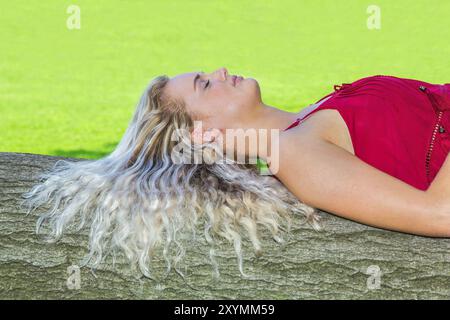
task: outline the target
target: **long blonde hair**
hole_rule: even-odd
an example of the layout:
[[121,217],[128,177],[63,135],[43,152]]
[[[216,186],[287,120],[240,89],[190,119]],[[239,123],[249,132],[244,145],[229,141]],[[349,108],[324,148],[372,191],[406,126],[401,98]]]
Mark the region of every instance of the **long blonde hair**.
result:
[[70,226],[78,225],[77,231],[89,226],[89,251],[84,260],[84,264],[90,263],[95,268],[110,254],[123,253],[133,266],[138,266],[144,276],[152,278],[151,259],[157,247],[161,246],[168,273],[172,267],[183,276],[177,266],[186,254],[185,238],[195,237],[195,230],[199,225],[209,246],[209,255],[215,276],[219,275],[218,265],[214,257],[220,241],[226,240],[233,244],[240,273],[244,276],[242,246],[243,236],[248,236],[257,255],[262,252],[259,226],[266,228],[277,242],[283,242],[279,231],[289,231],[292,215],[296,215],[296,219],[304,217],[316,230],[320,230],[319,219],[316,209],[301,202],[274,177],[260,174],[256,164],[225,163],[175,164],[170,155],[175,143],[170,139],[176,129],[193,129],[193,119],[186,111],[182,102],[164,97],[163,90],[169,78],[164,75],[153,79],[141,97],[131,121],[123,137],[113,152],[106,157],[96,160],[70,161],[58,160],[51,169],[39,175],[39,182],[23,195],[22,205],[30,213],[40,206],[50,205],[49,210],[41,213],[36,224],[36,233],[40,233],[42,224],[48,224],[50,231],[46,239],[50,242],[56,242]]

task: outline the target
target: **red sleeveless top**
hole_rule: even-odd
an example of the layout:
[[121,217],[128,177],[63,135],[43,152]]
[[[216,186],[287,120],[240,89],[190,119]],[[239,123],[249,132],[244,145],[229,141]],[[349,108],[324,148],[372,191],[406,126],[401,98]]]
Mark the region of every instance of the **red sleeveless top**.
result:
[[329,98],[310,112],[297,120],[284,130],[288,130],[302,122],[306,117],[322,109],[334,109],[338,111],[348,127],[356,156],[368,164],[417,188],[423,190],[427,189],[441,167],[450,149],[450,84],[434,84],[412,79],[378,75],[360,79],[352,83],[346,83],[334,86],[334,91],[316,102]]

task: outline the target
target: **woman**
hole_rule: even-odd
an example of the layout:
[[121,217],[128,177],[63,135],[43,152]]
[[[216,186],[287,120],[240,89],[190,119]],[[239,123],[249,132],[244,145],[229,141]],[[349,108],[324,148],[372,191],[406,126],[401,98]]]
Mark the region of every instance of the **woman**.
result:
[[[285,112],[262,102],[258,83],[255,79],[231,76],[224,67],[211,73],[186,73],[170,78],[163,76],[155,78],[144,92],[131,122],[117,148],[104,159],[75,162],[58,161],[53,169],[41,176],[41,183],[24,195],[28,212],[50,202],[54,206],[38,218],[37,233],[44,222],[48,222],[51,231],[49,241],[56,241],[69,226],[78,224],[78,230],[89,225],[89,253],[84,262],[96,266],[110,253],[122,252],[146,276],[151,277],[150,260],[161,243],[168,272],[173,265],[177,271],[189,241],[196,237],[196,226],[201,225],[211,261],[217,276],[219,267],[214,255],[222,239],[232,242],[238,258],[239,271],[243,274],[241,245],[244,236],[249,238],[257,254],[261,253],[260,226],[269,230],[276,241],[281,242],[280,231],[288,230],[292,215],[303,216],[316,230],[320,229],[317,208],[369,225],[415,234],[440,237],[450,237],[450,162],[448,155],[450,140],[445,128],[450,128],[450,85],[435,85],[419,81],[386,76],[369,77],[335,87],[335,91],[299,113]],[[179,145],[172,137],[184,129],[194,141],[194,152],[201,150],[204,162],[179,162],[173,155]],[[227,129],[257,129],[258,150],[229,143]],[[260,175],[255,164],[236,162],[236,155],[266,160],[274,176]],[[234,153],[229,162],[217,161],[218,151]],[[271,139],[264,140],[262,134],[268,130],[283,130],[278,136],[266,135]],[[181,145],[190,149],[193,145],[190,140],[181,139]],[[194,126],[194,121],[201,121],[201,127]]]

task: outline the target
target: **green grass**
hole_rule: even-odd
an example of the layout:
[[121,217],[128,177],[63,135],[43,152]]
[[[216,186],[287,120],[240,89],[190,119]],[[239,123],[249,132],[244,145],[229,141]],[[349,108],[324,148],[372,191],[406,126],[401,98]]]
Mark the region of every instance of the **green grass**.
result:
[[[254,77],[260,82],[265,103],[290,111],[297,111],[333,90],[331,86],[369,75],[389,74],[439,83],[450,82],[450,1],[401,0],[357,1],[297,1],[232,0],[216,1],[117,1],[113,0],[75,1],[48,0],[44,1],[13,0],[1,2],[0,58],[0,151],[23,152],[91,158],[98,158],[112,151],[127,127],[141,92],[150,79],[159,74],[173,75],[198,70],[211,71],[224,65],[233,73]],[[70,30],[66,28],[67,6],[75,3],[81,7],[81,30]],[[368,30],[366,7],[375,3],[381,7],[381,30]]]

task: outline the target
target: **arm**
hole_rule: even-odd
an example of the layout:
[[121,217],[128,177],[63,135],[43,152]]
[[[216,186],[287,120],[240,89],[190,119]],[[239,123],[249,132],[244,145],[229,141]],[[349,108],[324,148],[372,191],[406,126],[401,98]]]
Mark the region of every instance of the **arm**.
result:
[[291,130],[284,132],[280,135],[279,146],[279,169],[276,175],[290,191],[306,204],[351,220],[376,227],[427,236],[450,237],[450,214],[442,211],[431,193],[417,189],[371,166],[337,145],[318,137],[313,141],[310,136],[305,140],[295,127]]
[[450,154],[448,154],[442,166],[434,179],[427,190],[428,193],[435,197],[437,201],[443,203],[444,209],[450,212]]

